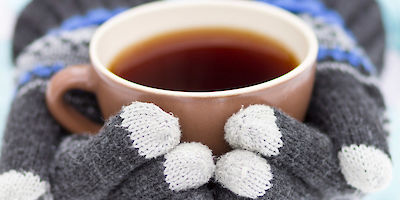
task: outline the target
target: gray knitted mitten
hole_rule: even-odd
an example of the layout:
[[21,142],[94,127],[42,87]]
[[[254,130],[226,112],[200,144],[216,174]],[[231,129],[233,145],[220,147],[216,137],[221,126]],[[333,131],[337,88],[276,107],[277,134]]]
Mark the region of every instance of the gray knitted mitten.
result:
[[[215,168],[211,151],[204,145],[197,143],[185,143],[179,144],[181,136],[178,119],[162,110],[153,104],[135,102],[128,106],[123,108],[121,112],[107,121],[100,133],[92,137],[75,135],[64,137],[56,147],[62,132],[58,125],[50,117],[43,100],[44,86],[32,89],[17,100],[19,106],[13,107],[13,111],[22,111],[11,116],[22,124],[38,122],[39,126],[34,126],[29,130],[23,131],[14,122],[9,125],[7,131],[14,133],[4,139],[7,151],[3,151],[2,157],[1,168],[4,173],[0,177],[0,199],[36,199],[40,196],[45,199],[80,199],[84,200],[113,199],[213,199],[211,191],[205,186],[213,174]],[[12,148],[8,145],[17,145],[22,148]],[[26,99],[30,101],[20,102]]]
[[[384,115],[385,109],[384,102],[378,87],[373,65],[364,55],[363,51],[357,44],[350,32],[344,28],[335,13],[330,12],[324,5],[312,0],[304,0],[302,7],[292,5],[287,1],[267,1],[295,12],[313,28],[319,40],[320,46],[315,87],[305,122],[299,122],[277,109],[264,105],[255,105],[244,108],[230,118],[225,126],[225,139],[235,150],[220,157],[216,165],[215,180],[220,184],[217,188],[216,199],[245,199],[249,198],[270,199],[349,199],[358,198],[366,194],[380,190],[388,185],[392,177],[392,165],[390,160],[386,138],[388,133],[384,129],[386,119]],[[368,4],[369,12],[375,8],[373,2],[365,2],[360,4]],[[364,13],[366,17],[372,14]],[[371,38],[371,43],[377,40]]]
[[[34,0],[21,15],[17,25],[14,46],[19,81],[7,123],[0,160],[0,199],[10,200],[63,199],[92,200],[109,199],[224,199],[345,199],[357,197],[383,188],[390,182],[392,169],[386,141],[387,134],[384,129],[384,104],[374,77],[376,71],[380,71],[383,33],[379,21],[377,8],[373,1],[359,0],[357,5],[361,4],[367,8],[360,12],[342,1],[328,1],[328,5],[338,9],[356,36],[352,35],[336,12],[332,11],[316,0],[264,0],[297,14],[314,28],[320,43],[319,63],[314,91],[305,123],[298,122],[277,109],[262,105],[255,105],[244,108],[230,118],[225,125],[225,138],[234,150],[218,158],[215,166],[210,150],[200,143],[180,143],[179,120],[152,104],[135,102],[125,107],[115,116],[108,119],[100,133],[95,136],[82,136],[72,135],[62,128],[52,117],[46,107],[44,95],[49,78],[62,68],[72,65],[89,63],[88,46],[92,34],[101,23],[125,9],[149,1],[143,0],[75,0],[73,4],[69,1]],[[94,121],[104,123],[94,95],[81,91],[72,91],[64,97],[67,102]],[[369,21],[369,31],[362,32],[357,25]],[[371,63],[356,42],[357,38],[366,52],[372,59]]]
[[[125,108],[116,116],[108,120],[99,134],[93,137],[71,136],[63,140],[54,158],[51,176],[51,190],[56,199],[161,199],[169,198],[176,199],[211,199],[213,194],[202,185],[208,182],[214,171],[214,165],[211,151],[204,145],[197,143],[183,143],[179,145],[181,133],[180,132],[178,119],[162,110],[153,104],[135,102]],[[195,190],[192,188],[200,188]]]
[[[88,44],[97,26],[114,15],[125,9],[120,6],[130,7],[147,1],[115,1],[108,3],[101,1],[76,1],[74,5],[67,1],[58,1],[36,0],[31,3],[21,15],[15,38],[25,34],[24,38],[37,38],[34,42],[26,46],[16,60],[17,68],[18,85],[9,116],[3,140],[0,164],[0,200],[68,199],[81,200],[121,199],[213,199],[213,195],[206,185],[213,173],[215,167],[211,152],[207,147],[198,143],[180,144],[180,132],[178,119],[164,112],[155,105],[136,102],[129,106],[123,108],[119,114],[107,120],[102,130],[95,136],[82,136],[72,135],[65,130],[53,119],[45,104],[45,92],[48,80],[58,71],[66,66],[90,62],[88,56]],[[66,95],[65,100],[92,120],[103,123],[94,95],[81,91],[72,91]],[[48,33],[44,35],[28,34],[36,31],[30,26],[33,22],[49,29],[39,31]],[[35,20],[41,20],[42,24]]]

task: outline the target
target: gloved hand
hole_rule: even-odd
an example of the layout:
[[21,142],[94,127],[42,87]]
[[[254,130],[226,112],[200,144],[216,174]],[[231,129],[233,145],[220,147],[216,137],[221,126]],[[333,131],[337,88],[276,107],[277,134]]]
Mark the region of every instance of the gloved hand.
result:
[[135,102],[124,108],[120,113],[108,120],[98,135],[92,137],[70,136],[63,140],[55,156],[50,177],[52,181],[52,189],[55,199],[178,199],[212,199],[212,193],[205,186],[213,174],[215,168],[211,151],[208,147],[199,143],[185,143],[179,144],[181,135],[178,119],[170,114],[166,113],[154,104]]
[[[18,21],[14,47],[20,80],[11,109],[3,142],[0,166],[0,199],[36,199],[40,196],[46,199],[101,199],[169,198],[176,199],[239,199],[243,198],[278,199],[311,199],[332,198],[340,196],[356,196],[382,188],[390,181],[391,169],[384,128],[384,104],[373,76],[373,65],[368,61],[355,41],[345,30],[335,14],[314,0],[303,0],[301,4],[290,0],[271,0],[267,1],[296,13],[312,25],[319,39],[320,45],[319,62],[315,89],[305,123],[298,122],[276,109],[261,105],[245,108],[229,119],[226,125],[226,140],[235,149],[218,159],[215,171],[216,187],[203,185],[213,167],[210,162],[211,155],[205,146],[195,143],[177,145],[179,140],[171,140],[167,148],[149,156],[137,148],[127,148],[137,140],[130,140],[122,135],[131,133],[128,127],[122,125],[124,109],[116,116],[109,119],[99,135],[93,137],[81,136],[71,136],[59,126],[48,112],[44,102],[44,93],[48,79],[62,67],[89,62],[88,45],[95,27],[122,10],[120,7],[131,7],[147,1],[91,1],[81,0],[74,3],[63,1],[34,0],[25,10]],[[103,122],[94,96],[81,91],[72,91],[66,97],[67,101],[94,121]],[[164,178],[164,174],[175,172],[176,166],[167,163],[176,163],[194,174],[185,173],[196,180]],[[373,33],[365,49],[373,58],[381,52],[373,48],[378,34]],[[184,167],[187,162],[197,163],[192,156],[197,156],[211,165],[201,168]],[[170,118],[170,127],[176,127],[176,118],[159,111],[156,115]],[[180,156],[191,148],[200,149],[197,155]],[[137,105],[145,105],[157,111],[153,105],[137,103],[125,108],[133,108]],[[104,6],[109,10],[99,9],[86,12],[86,10]],[[369,22],[377,20],[376,15],[365,20]],[[156,190],[160,196],[152,196]],[[145,134],[152,135],[149,131],[140,133]],[[26,47],[34,39],[38,40]],[[375,65],[380,62],[374,59]],[[177,134],[176,130],[169,132]],[[110,134],[114,131],[120,134]]]
[[[288,116],[276,109],[263,105],[254,105],[240,111],[229,119],[225,127],[226,134],[225,139],[235,149],[219,158],[216,165],[215,179],[223,186],[218,189],[216,199],[247,199],[242,197],[265,199],[340,199],[353,198],[366,193],[374,192],[386,187],[390,183],[392,170],[391,162],[387,154],[384,136],[380,126],[372,119],[377,115],[372,103],[360,106],[348,105],[346,96],[341,96],[343,100],[335,99],[328,109],[325,102],[312,102],[310,112],[318,113],[320,118],[309,117],[304,124]],[[342,109],[348,109],[360,116],[353,118],[336,112],[338,106]],[[353,123],[361,119],[365,120],[362,129]]]
[[[71,135],[57,123],[49,112],[45,103],[45,92],[48,80],[61,69],[70,65],[89,63],[88,44],[97,26],[122,10],[119,6],[134,6],[146,1],[114,2],[105,5],[118,8],[109,10],[103,9],[96,9],[87,13],[82,7],[85,2],[79,5],[68,2],[37,0],[28,5],[17,23],[24,23],[21,29],[17,28],[15,38],[20,34],[25,34],[23,39],[16,39],[14,44],[22,42],[38,33],[30,26],[52,28],[49,23],[55,23],[59,18],[74,14],[69,12],[82,12],[83,16],[78,16],[65,21],[56,29],[48,29],[46,34],[27,46],[17,59],[17,67],[18,87],[12,103],[3,141],[0,165],[0,200],[69,199],[97,199],[213,199],[212,191],[208,190],[206,185],[213,173],[215,167],[210,150],[206,146],[196,143],[180,144],[180,133],[178,119],[152,104],[136,103],[123,108],[119,114],[107,120],[104,127],[96,136],[79,135]],[[64,98],[78,110],[93,120],[102,123],[101,115],[94,96],[82,91],[72,91]],[[104,4],[99,1],[87,1],[91,8]],[[50,17],[50,11],[59,15]]]
[[187,143],[179,144],[181,134],[178,119],[170,114],[166,113],[153,104],[136,102],[123,108],[121,112],[108,120],[102,129],[96,136],[78,135],[69,135],[60,139],[62,133],[61,129],[48,112],[44,100],[44,86],[28,90],[23,96],[16,97],[12,111],[21,111],[11,115],[12,120],[7,128],[7,133],[4,144],[7,151],[3,151],[1,167],[3,173],[0,177],[0,199],[7,200],[21,199],[25,200],[42,198],[47,199],[53,198],[59,200],[82,199],[86,200],[113,199],[213,199],[212,193],[205,185],[213,174],[215,167],[211,151],[204,145],[197,143]]
[[265,105],[253,105],[241,110],[230,118],[225,126],[225,139],[234,150],[220,157],[216,164],[215,180],[220,184],[215,193],[217,199],[245,199],[249,198],[268,199],[345,199],[359,197],[383,189],[389,184],[392,177],[392,165],[390,160],[386,138],[388,133],[384,129],[385,121],[384,114],[385,108],[383,99],[373,73],[373,66],[352,37],[343,27],[337,15],[315,1],[302,1],[302,6],[292,4],[288,1],[266,1],[283,7],[296,13],[311,25],[317,35],[320,45],[319,59],[315,85],[309,109],[304,123],[297,121],[279,110]]

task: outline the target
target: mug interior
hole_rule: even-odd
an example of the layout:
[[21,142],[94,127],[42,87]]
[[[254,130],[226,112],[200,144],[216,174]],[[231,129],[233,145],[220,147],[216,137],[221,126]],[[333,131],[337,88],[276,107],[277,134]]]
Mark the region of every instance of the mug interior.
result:
[[[151,3],[133,8],[113,18],[101,26],[96,32],[90,44],[90,55],[95,69],[107,77],[124,85],[151,92],[166,93],[173,95],[208,95],[216,96],[219,95],[225,95],[268,87],[296,76],[314,64],[317,54],[317,43],[315,35],[312,31],[304,22],[294,15],[284,10],[261,2],[228,0],[220,1],[204,0],[206,1],[164,1]],[[283,45],[292,52],[300,63],[297,67],[288,73],[275,79],[256,85],[229,91],[207,92],[189,92],[171,91],[152,88],[133,83],[119,77],[108,70],[113,59],[122,51],[128,47],[164,33],[172,32],[194,28],[214,28],[212,27],[241,29],[257,33],[277,41]]]

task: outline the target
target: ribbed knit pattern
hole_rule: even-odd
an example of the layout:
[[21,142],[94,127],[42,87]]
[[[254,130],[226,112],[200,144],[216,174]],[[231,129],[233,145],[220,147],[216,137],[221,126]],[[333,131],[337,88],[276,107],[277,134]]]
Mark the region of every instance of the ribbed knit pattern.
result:
[[354,1],[342,0],[322,0],[327,6],[338,11],[341,15],[345,22],[347,27],[353,32],[357,39],[357,40],[377,67],[378,71],[382,71],[385,45],[385,35],[383,25],[381,18],[381,12],[379,6],[375,0],[358,0]]
[[65,1],[43,0],[35,0],[25,8],[19,17],[17,22],[13,42],[14,40],[13,46],[14,58],[31,42],[45,34],[50,30],[58,27],[67,19],[73,16],[82,15],[86,14],[88,10],[101,8],[110,9],[115,9],[121,7],[133,7],[148,2],[155,1],[153,0],[115,0],[111,1],[107,0],[81,0]]
[[98,26],[91,26],[89,27],[61,33],[57,35],[52,35],[52,34],[43,36],[40,40],[35,41],[27,46],[22,54],[17,58],[16,63],[18,67],[16,72],[17,77],[21,77],[25,73],[34,69],[39,64],[43,66],[50,66],[55,64],[62,65],[66,65],[89,64],[89,42],[97,27]]

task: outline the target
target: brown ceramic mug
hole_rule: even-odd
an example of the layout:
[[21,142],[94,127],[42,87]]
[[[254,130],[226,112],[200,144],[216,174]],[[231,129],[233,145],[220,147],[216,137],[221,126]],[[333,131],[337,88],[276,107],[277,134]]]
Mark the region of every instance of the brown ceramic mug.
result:
[[[133,8],[108,21],[98,29],[90,43],[90,57],[93,65],[71,66],[57,73],[51,80],[46,95],[47,105],[54,117],[64,126],[71,131],[76,133],[89,132],[96,133],[102,126],[89,120],[64,102],[63,98],[66,92],[73,89],[85,90],[95,94],[105,119],[117,113],[125,105],[129,105],[132,101],[151,102],[161,107],[164,111],[172,113],[179,118],[182,131],[182,141],[197,141],[207,145],[213,150],[214,154],[219,155],[229,150],[229,146],[224,142],[224,124],[230,116],[244,106],[252,104],[265,104],[277,107],[297,119],[302,120],[305,114],[310,98],[314,81],[317,50],[317,40],[311,29],[302,21],[291,13],[264,3],[248,1],[227,1],[166,1],[151,3]],[[109,71],[110,62],[125,48],[162,33],[191,28],[203,28],[205,27],[224,27],[244,29],[261,34],[276,40],[287,47],[296,56],[300,63],[295,69],[277,78],[257,85],[231,90],[212,92],[187,92],[163,90],[149,87],[130,82],[116,75]]]

